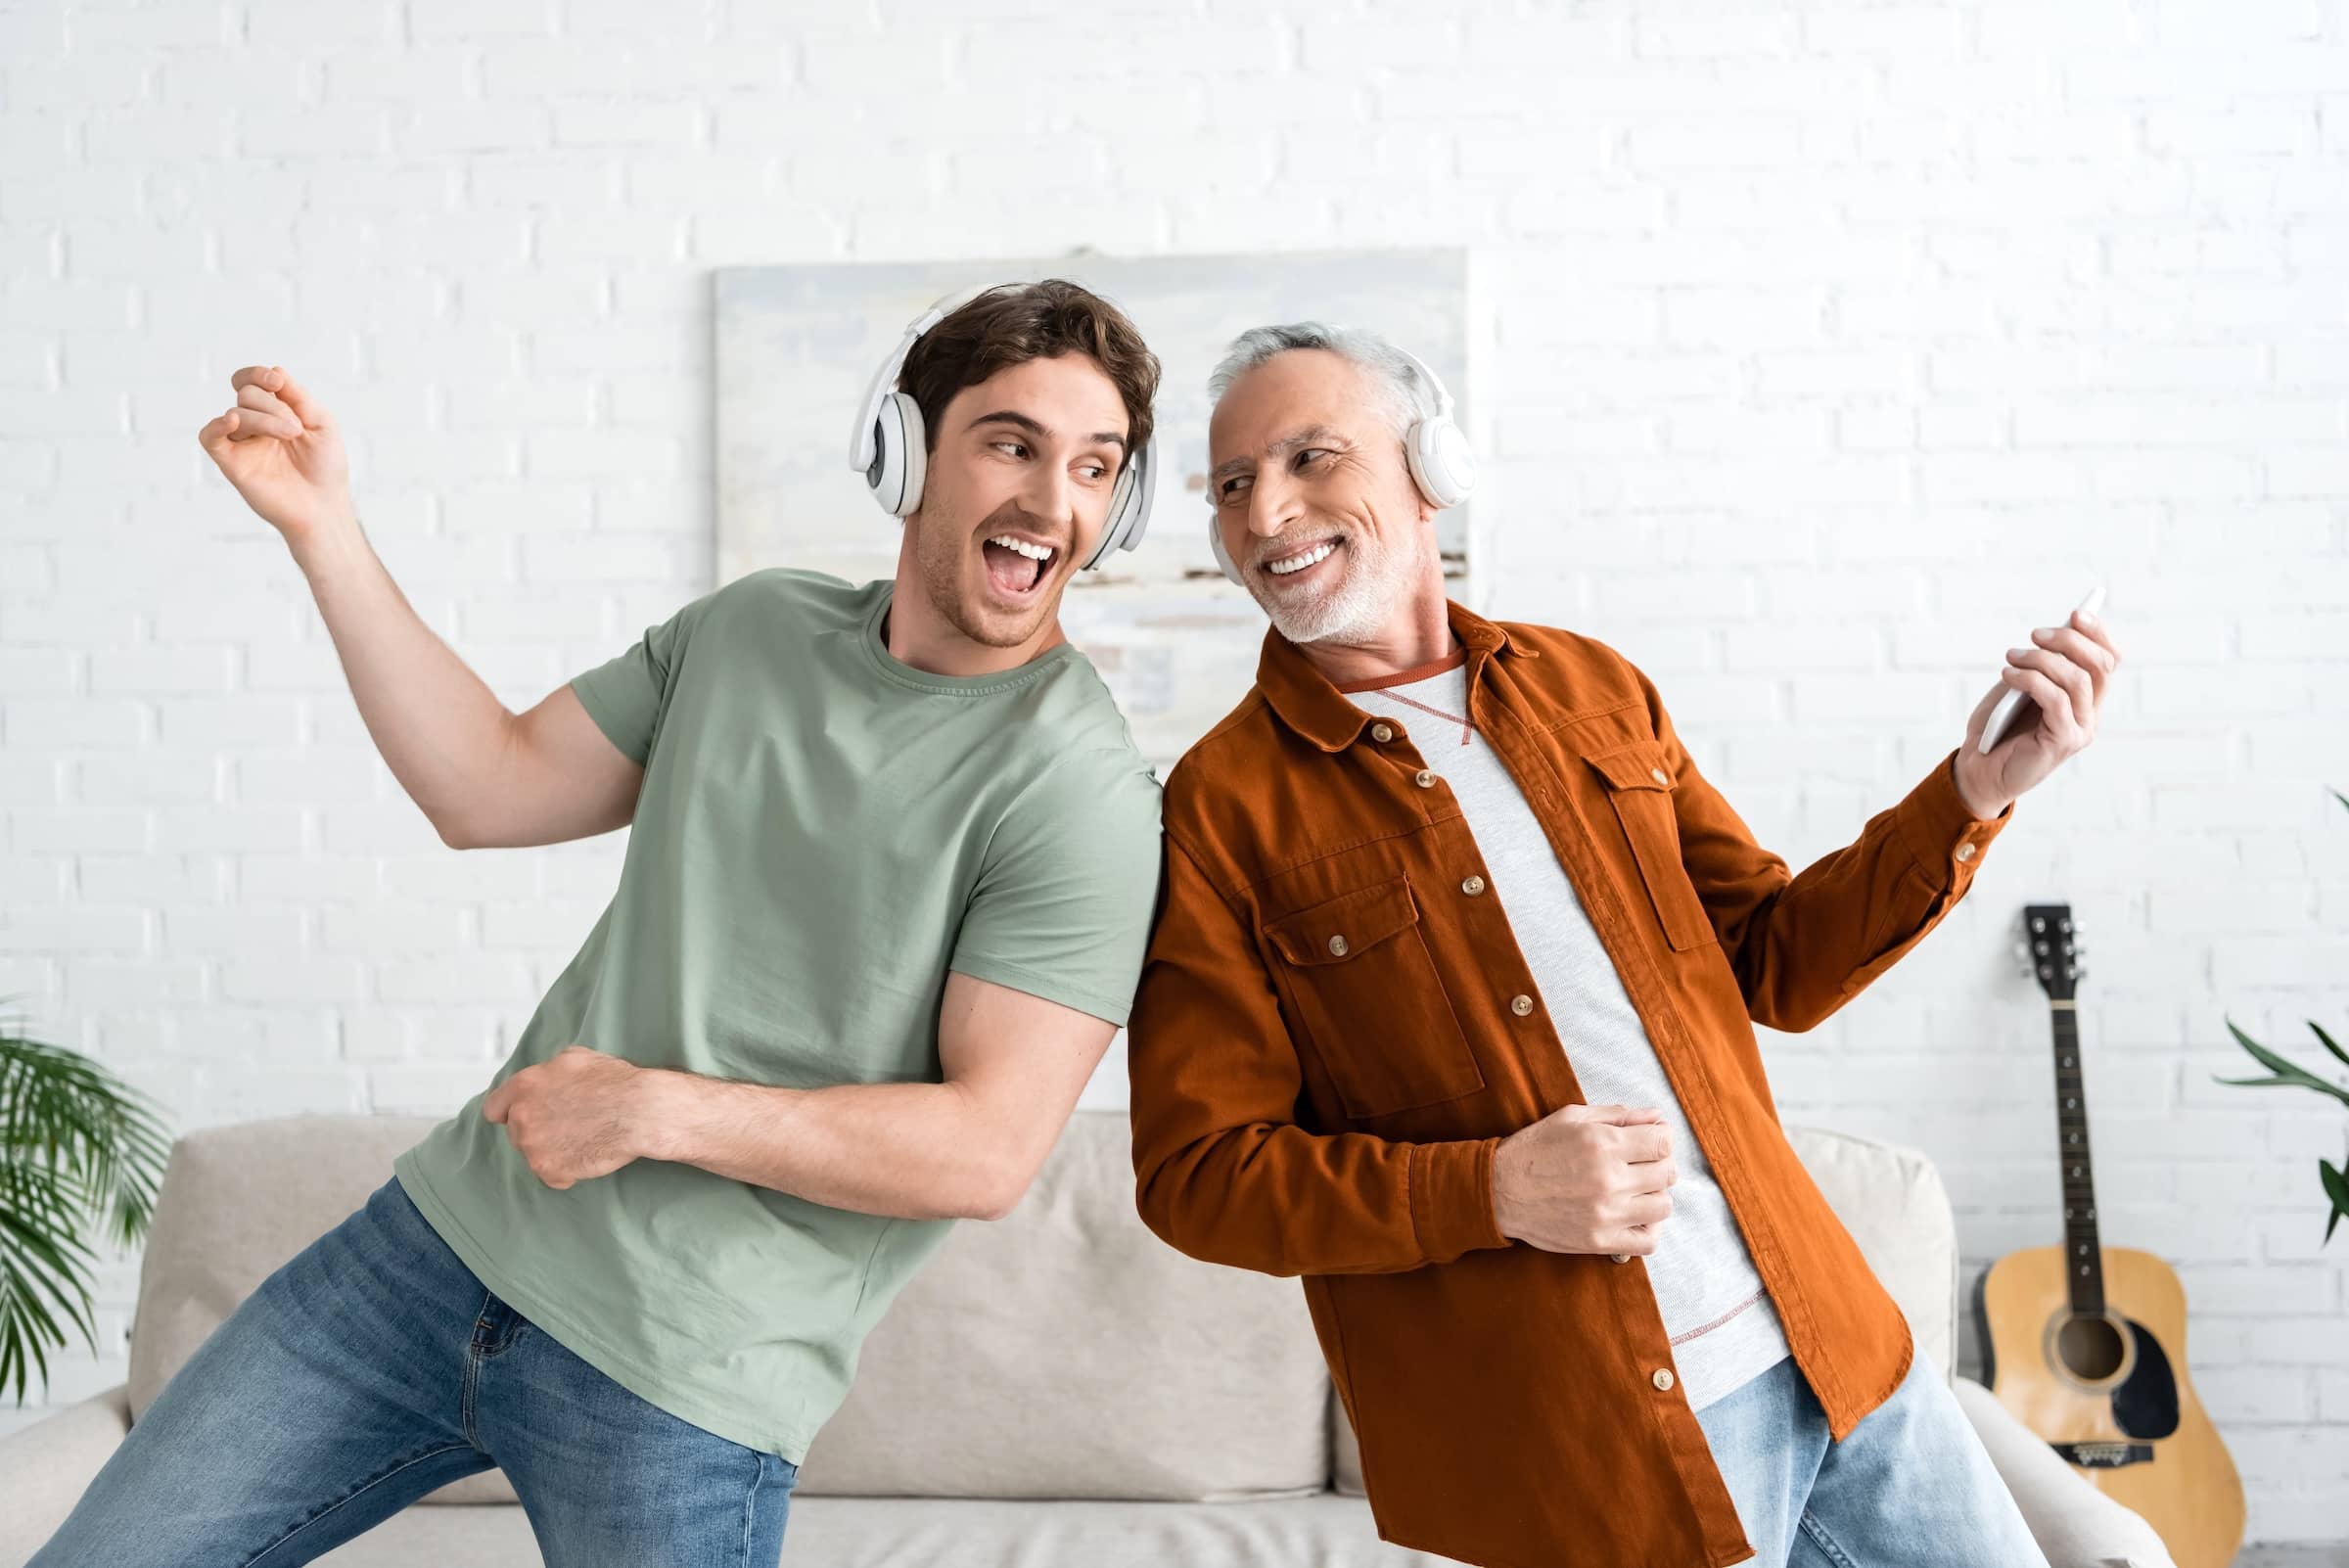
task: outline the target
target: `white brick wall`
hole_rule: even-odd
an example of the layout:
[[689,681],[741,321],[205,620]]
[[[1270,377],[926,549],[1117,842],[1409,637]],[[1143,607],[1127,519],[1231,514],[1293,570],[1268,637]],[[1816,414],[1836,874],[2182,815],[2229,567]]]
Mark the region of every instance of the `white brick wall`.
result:
[[[2222,1020],[2308,1056],[2305,1018],[2349,1027],[2349,822],[2323,786],[2349,787],[2349,17],[2342,0],[1580,5],[880,0],[860,8],[723,3],[676,12],[577,0],[68,6],[20,0],[0,13],[0,985],[51,1036],[99,1052],[194,1125],[304,1108],[445,1110],[480,1084],[608,896],[620,844],[456,855],[442,849],[373,756],[298,576],[193,442],[242,362],[296,366],[350,430],[362,515],[417,607],[518,707],[709,585],[709,267],[758,261],[1465,243],[1492,306],[1472,416],[1490,458],[1475,570],[1483,606],[1610,639],[1657,676],[1698,757],[1764,839],[1798,865],[1845,841],[1948,747],[2006,648],[2102,576],[2130,662],[2096,748],[2023,804],[1966,902],[1921,951],[1818,1033],[1768,1041],[1786,1115],[1921,1145],[1948,1175],[1970,1264],[2056,1238],[2044,1008],[2006,965],[2004,924],[2024,900],[2068,899],[2095,947],[2082,1015],[2109,1239],[2175,1259],[2194,1304],[2193,1374],[2246,1475],[2255,1539],[2338,1538],[2349,1511],[2349,1241],[2320,1250],[2315,1159],[2342,1155],[2343,1118],[2303,1097],[2214,1086],[2241,1066]],[[135,1265],[107,1271],[104,1356],[67,1355],[47,1396],[69,1401],[116,1379]]]

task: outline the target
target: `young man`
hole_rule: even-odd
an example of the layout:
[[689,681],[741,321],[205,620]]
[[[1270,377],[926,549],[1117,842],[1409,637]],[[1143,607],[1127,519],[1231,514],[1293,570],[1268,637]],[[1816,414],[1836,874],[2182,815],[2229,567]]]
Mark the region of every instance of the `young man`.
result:
[[[1214,378],[1210,487],[1218,553],[1271,617],[1255,690],[1171,772],[1165,801],[1167,890],[1128,1034],[1138,1209],[1159,1235],[1192,1256],[1303,1279],[1312,1315],[1359,1440],[1364,1480],[1383,1538],[1480,1564],[1689,1567],[1736,1562],[2024,1568],[2044,1561],[1956,1404],[1781,1133],[1750,1023],[1809,1030],[1912,948],[1960,899],[2017,797],[2090,740],[2117,653],[2092,623],[2044,631],[1973,712],[1962,743],[1847,847],[1791,877],[1693,766],[1651,681],[1607,645],[1563,630],[1490,622],[1446,599],[1432,519],[1474,476],[1431,373],[1379,339],[1307,324],[1246,333]],[[2036,699],[2038,722],[1983,757],[1972,743],[2009,685]]]
[[158,1398],[37,1564],[302,1563],[453,1478],[498,1464],[515,1485],[550,1565],[774,1563],[799,1461],[847,1390],[860,1341],[955,1218],[999,1218],[1019,1201],[1128,1007],[1160,867],[1157,785],[1103,683],[1059,628],[1061,590],[1101,542],[1139,534],[1129,464],[1148,448],[1158,363],[1115,306],[1068,283],[990,290],[913,339],[878,442],[904,532],[895,580],[856,586],[801,572],[760,571],[697,601],[517,717],[416,618],[370,550],[351,508],[334,421],[281,367],[238,370],[236,406],[203,429],[203,445],[306,573],[369,729],[406,790],[453,847],[539,845],[634,824],[617,894],[487,1090],[398,1160],[395,1178],[245,1302]]

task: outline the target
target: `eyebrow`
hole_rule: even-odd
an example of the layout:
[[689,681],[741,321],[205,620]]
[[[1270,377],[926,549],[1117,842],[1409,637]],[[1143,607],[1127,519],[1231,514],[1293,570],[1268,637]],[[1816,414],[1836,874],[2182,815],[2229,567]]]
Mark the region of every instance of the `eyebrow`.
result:
[[[1342,433],[1328,426],[1315,424],[1275,439],[1266,447],[1264,456],[1274,457],[1315,441],[1347,439]],[[1253,464],[1247,456],[1237,456],[1214,467],[1209,477],[1210,488],[1219,484],[1225,479],[1244,471]]]
[[[1005,409],[984,414],[973,419],[965,429],[973,429],[991,423],[1011,425],[1040,439],[1049,439],[1055,433],[1033,417],[1017,411]],[[1130,448],[1124,434],[1113,432],[1096,432],[1089,438],[1092,443],[1115,445],[1123,455]]]

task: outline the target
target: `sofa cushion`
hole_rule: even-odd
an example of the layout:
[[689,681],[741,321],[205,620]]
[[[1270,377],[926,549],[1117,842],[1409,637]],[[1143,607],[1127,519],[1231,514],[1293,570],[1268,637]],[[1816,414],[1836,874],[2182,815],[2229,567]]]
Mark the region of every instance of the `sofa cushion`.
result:
[[1908,1318],[1916,1346],[1932,1360],[1946,1379],[1956,1375],[1958,1257],[1953,1206],[1937,1170],[1919,1151],[1822,1129],[1790,1126],[1788,1139],[1877,1277]]
[[[867,1339],[849,1403],[821,1432],[801,1475],[801,1493],[1202,1499],[1321,1491],[1329,1478],[1328,1378],[1295,1282],[1195,1263],[1151,1236],[1134,1211],[1128,1123],[1124,1112],[1079,1112],[1022,1204],[1002,1222],[959,1224]],[[174,1147],[144,1262],[128,1381],[134,1418],[219,1322],[277,1267],[357,1208],[433,1124],[427,1119],[309,1116],[190,1132]],[[452,1483],[432,1501],[512,1500],[511,1487],[497,1471]]]
[[[353,1212],[392,1174],[392,1161],[436,1125],[428,1118],[311,1115],[194,1130],[180,1137],[172,1149],[144,1255],[129,1357],[128,1393],[134,1421],[217,1325],[277,1268]],[[501,1472],[493,1470],[458,1481],[429,1496],[429,1501],[514,1501],[514,1494]]]
[[1004,1222],[958,1224],[869,1337],[848,1401],[817,1438],[801,1474],[799,1493],[1003,1498],[1203,1499],[1318,1492],[1328,1485],[1327,1374],[1296,1281],[1195,1262],[1164,1244],[1141,1223],[1134,1206],[1129,1122],[1124,1112],[1079,1111],[1024,1201]]
[[[1787,1138],[1878,1278],[1906,1315],[1915,1341],[1948,1378],[1955,1373],[1958,1261],[1953,1210],[1936,1169],[1918,1152],[1819,1128],[1787,1127]],[[1335,1391],[1329,1404],[1336,1488],[1352,1495],[1362,1495],[1359,1447]]]

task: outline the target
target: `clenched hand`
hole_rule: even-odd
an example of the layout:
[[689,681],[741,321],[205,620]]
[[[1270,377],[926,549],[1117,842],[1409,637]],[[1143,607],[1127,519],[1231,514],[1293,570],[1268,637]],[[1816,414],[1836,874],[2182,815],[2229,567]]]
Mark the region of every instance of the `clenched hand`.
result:
[[280,530],[290,546],[300,546],[319,530],[351,518],[347,457],[338,427],[324,408],[280,366],[246,366],[233,373],[229,381],[238,402],[199,431],[200,443],[254,512]]
[[559,1189],[617,1171],[645,1153],[640,1139],[646,1070],[582,1045],[571,1044],[544,1062],[521,1070],[495,1086],[483,1102],[484,1119],[501,1126],[533,1174],[549,1187]]
[[1494,1202],[1497,1221],[1502,1233],[1548,1252],[1587,1254],[1651,1254],[1656,1248],[1655,1230],[1674,1210],[1669,1188],[1677,1181],[1677,1167],[1671,1157],[1671,1137],[1656,1108],[1569,1105],[1507,1137],[1497,1148],[1494,1164]]

